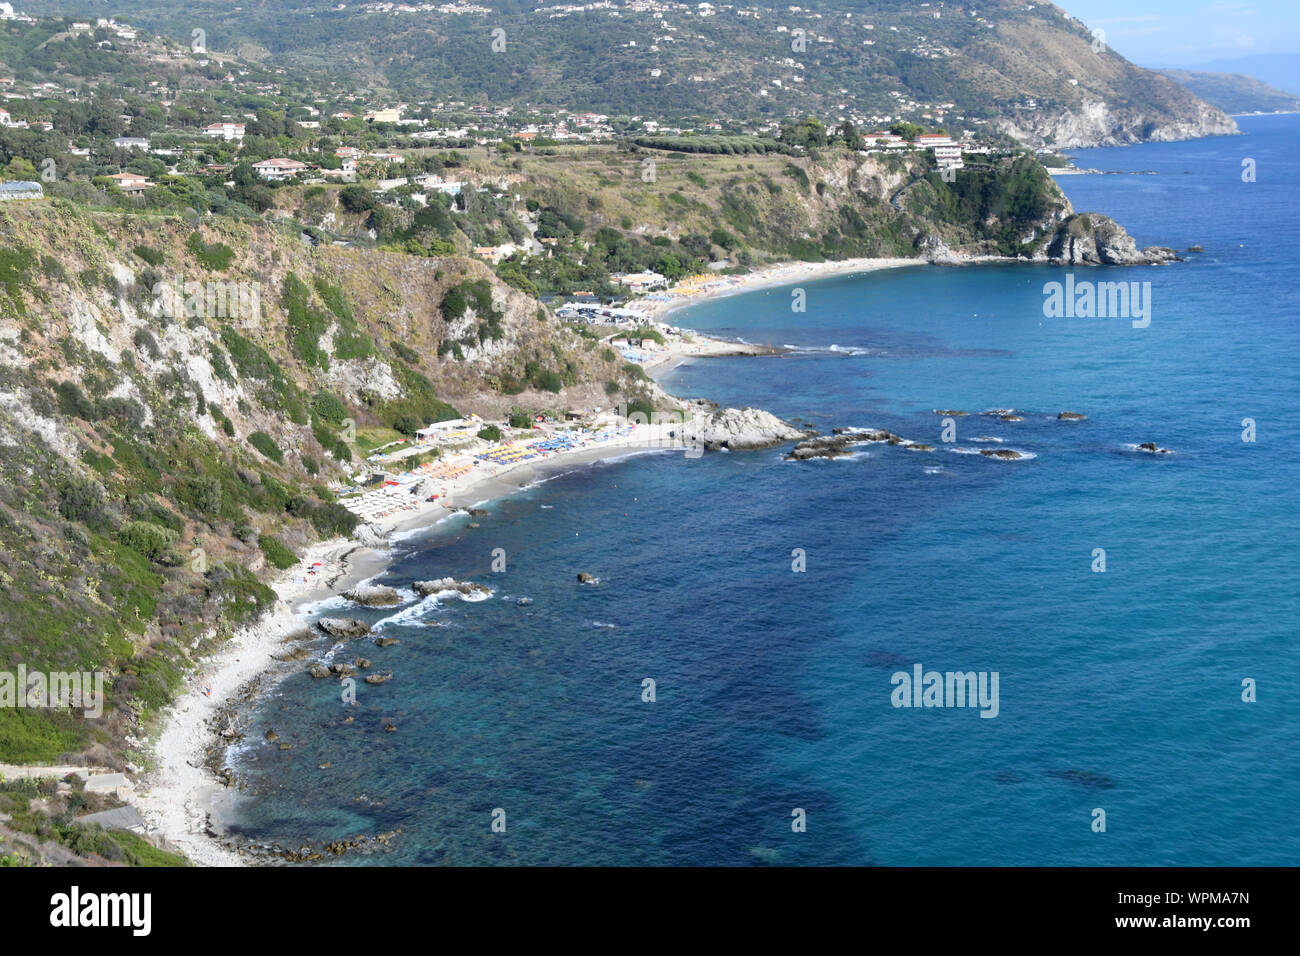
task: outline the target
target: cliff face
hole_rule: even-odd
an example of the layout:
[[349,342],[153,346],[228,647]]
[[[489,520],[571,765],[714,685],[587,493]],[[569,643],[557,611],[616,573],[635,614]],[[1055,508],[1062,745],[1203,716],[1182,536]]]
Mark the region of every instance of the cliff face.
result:
[[1128,265],[1157,264],[1172,261],[1177,258],[1175,251],[1169,247],[1151,246],[1139,250],[1135,241],[1122,226],[1109,217],[1094,213],[1069,216],[1058,228],[1047,245],[1043,258],[1050,262],[1069,265]]
[[1049,145],[1064,149],[1123,145],[1147,141],[1175,141],[1215,135],[1231,135],[1239,132],[1235,122],[1219,109],[1199,99],[1191,97],[1177,111],[1144,109],[1140,106],[1116,107],[1101,100],[1085,100],[1077,107],[1055,112],[1048,110],[1030,112],[1020,111],[997,121],[998,129],[1021,141],[1036,146]]
[[103,671],[111,707],[102,721],[87,721],[62,711],[0,709],[0,759],[40,762],[120,738],[166,701],[183,671],[215,642],[268,607],[274,595],[254,576],[268,566],[293,566],[296,551],[315,539],[352,532],[357,520],[332,498],[326,484],[362,469],[370,447],[437,419],[521,407],[536,409],[640,399],[649,388],[610,351],[566,328],[530,298],[504,285],[481,263],[457,258],[427,259],[360,249],[312,248],[279,226],[212,219],[198,226],[173,218],[91,213],[58,201],[0,207],[0,670]]

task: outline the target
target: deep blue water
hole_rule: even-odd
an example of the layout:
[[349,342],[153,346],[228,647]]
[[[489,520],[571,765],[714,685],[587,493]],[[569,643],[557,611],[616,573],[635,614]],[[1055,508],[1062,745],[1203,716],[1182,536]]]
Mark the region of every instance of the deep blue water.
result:
[[[1151,281],[1152,321],[1043,318],[1043,285],[1066,274],[1054,267],[916,268],[807,284],[807,312],[792,313],[788,288],[703,303],[677,319],[696,329],[798,347],[788,356],[697,361],[666,376],[668,389],[832,425],[882,426],[937,447],[931,454],[873,445],[851,460],[786,463],[778,451],[687,458],[666,451],[580,470],[495,503],[477,530],[453,523],[405,545],[385,584],[453,574],[492,585],[491,601],[425,605],[384,626],[398,647],[353,646],[396,676],[383,686],[358,685],[358,706],[344,707],[334,682],[293,675],[257,711],[255,740],[236,760],[258,790],[239,806],[242,832],[287,844],[402,828],[391,854],[351,862],[581,864],[1228,865],[1300,863],[1300,724],[1296,586],[1300,326],[1296,274],[1300,116],[1242,118],[1246,136],[1081,152],[1079,166],[1156,173],[1062,178],[1075,208],[1112,214],[1143,243],[1206,249],[1171,267],[1104,270],[1104,279]],[[1000,712],[892,707],[890,674],[919,662],[927,669],[998,671]],[[1037,457],[1010,463],[955,452],[988,435]],[[941,408],[962,409],[956,446],[940,443]],[[995,406],[1019,409],[1021,423],[975,414]],[[1160,459],[1131,450],[1145,440],[1176,450]],[[259,741],[267,726],[295,745],[289,752]],[[1242,158],[1257,161],[1258,182],[1241,182]],[[807,833],[791,832],[792,808],[807,811]],[[492,809],[506,810],[507,833],[490,832]],[[1258,681],[1258,702],[1241,701],[1243,678]],[[492,549],[506,549],[507,572],[491,573]],[[1091,831],[1094,807],[1106,810],[1106,833]],[[657,701],[640,700],[645,677],[657,681]],[[1106,573],[1092,572],[1093,549],[1106,549]],[[1245,417],[1257,422],[1257,442],[1241,441]],[[792,550],[805,549],[807,571],[792,572]],[[581,569],[601,578],[596,588],[574,582]],[[1057,421],[1062,410],[1086,413],[1086,422]],[[1075,269],[1078,280],[1103,278],[1103,270]]]

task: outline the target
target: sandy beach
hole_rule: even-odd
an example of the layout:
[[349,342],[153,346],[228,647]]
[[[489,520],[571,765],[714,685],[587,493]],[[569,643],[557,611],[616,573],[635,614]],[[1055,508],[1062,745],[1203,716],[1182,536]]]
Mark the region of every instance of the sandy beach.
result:
[[[246,865],[248,861],[211,834],[236,796],[206,767],[205,754],[219,740],[214,722],[229,702],[240,697],[249,683],[276,666],[286,638],[306,628],[305,608],[382,573],[393,558],[389,542],[374,547],[341,538],[313,544],[296,566],[268,580],[278,601],[258,622],[243,629],[187,679],[153,744],[154,768],[139,782],[133,803],[155,831],[200,865]],[[514,492],[545,477],[608,459],[679,445],[668,435],[674,425],[642,424],[624,432],[621,428],[605,439],[528,460],[501,464],[477,460],[465,473],[449,478],[425,478],[418,495],[408,487],[386,487],[377,492],[378,507],[362,506],[364,521],[379,538],[405,537],[441,522],[468,509]],[[840,262],[784,264],[741,276],[712,277],[689,295],[674,296],[668,301],[641,300],[657,318],[704,299],[839,275],[926,264],[914,259],[859,259]],[[690,335],[652,354],[644,367],[661,371],[686,359],[709,356],[771,354],[772,348]],[[431,488],[437,500],[427,500]]]
[[[353,540],[337,538],[315,544],[304,553],[299,564],[267,582],[277,593],[277,602],[258,622],[239,631],[218,653],[205,660],[197,672],[188,676],[153,745],[154,768],[139,782],[133,803],[153,829],[198,865],[237,866],[251,863],[213,835],[237,795],[223,785],[206,765],[206,753],[218,739],[215,721],[230,701],[243,695],[245,686],[281,663],[275,657],[285,651],[285,638],[302,632],[308,623],[303,609],[382,573],[393,558],[389,547],[370,548]],[[669,426],[641,425],[629,435],[540,459],[500,467],[484,466],[448,484],[438,501],[413,500],[373,523],[386,535],[404,535],[433,527],[439,521],[514,492],[541,479],[603,460],[662,448]]]
[[652,319],[665,322],[668,315],[699,302],[772,287],[881,270],[929,265],[928,260],[916,258],[879,257],[820,262],[791,262],[765,267],[743,275],[712,275],[693,282],[688,280],[669,289],[664,298],[650,297],[640,300],[632,306]]

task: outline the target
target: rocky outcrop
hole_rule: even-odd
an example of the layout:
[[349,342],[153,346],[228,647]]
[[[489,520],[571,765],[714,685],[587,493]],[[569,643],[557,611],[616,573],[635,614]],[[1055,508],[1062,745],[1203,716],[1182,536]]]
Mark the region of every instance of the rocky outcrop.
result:
[[590,584],[595,583],[595,577],[588,572],[579,572],[577,575],[577,580],[579,583]]
[[806,437],[806,433],[765,411],[748,407],[743,409],[724,408],[698,416],[682,427],[688,443],[702,446],[706,450],[724,450],[736,451],[768,448]]
[[365,606],[376,607],[394,606],[400,603],[400,597],[397,591],[390,587],[384,586],[358,586],[344,592],[343,596],[349,600]]
[[378,524],[362,524],[357,527],[353,533],[353,538],[362,545],[374,549],[381,549],[387,547],[387,535]]
[[1176,252],[1169,247],[1152,246],[1139,250],[1135,241],[1124,228],[1109,217],[1095,213],[1071,215],[1063,221],[1047,244],[1045,258],[1054,264],[1071,265],[1132,265],[1157,264],[1178,260]]
[[808,438],[800,442],[784,457],[788,460],[807,460],[817,458],[826,458],[831,459],[854,454],[853,445],[880,442],[908,447],[910,443],[886,429],[850,429],[836,428],[831,435]]
[[492,593],[491,589],[484,585],[472,582],[460,582],[451,577],[413,583],[413,589],[423,597],[441,594],[457,593],[464,597],[487,596]]
[[350,639],[365,635],[370,632],[370,626],[365,622],[358,619],[330,618],[321,618],[316,622],[319,629],[328,635],[337,639]]
[[1012,449],[984,449],[979,452],[983,456],[1003,460],[1019,460],[1026,457],[1022,452]]
[[1083,414],[1069,411],[1058,413],[1058,420],[1080,421],[1084,420],[1088,417]]
[[1158,444],[1153,442],[1148,442],[1137,445],[1137,450],[1145,453],[1154,454],[1173,454],[1172,450],[1158,446]]

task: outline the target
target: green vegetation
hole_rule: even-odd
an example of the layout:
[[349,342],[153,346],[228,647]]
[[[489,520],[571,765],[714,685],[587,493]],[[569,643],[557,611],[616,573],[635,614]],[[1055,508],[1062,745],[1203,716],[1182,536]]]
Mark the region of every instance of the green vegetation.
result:
[[272,566],[280,570],[284,570],[292,567],[297,563],[298,559],[294,552],[274,536],[261,535],[258,542],[259,547]]
[[267,458],[277,463],[283,462],[283,453],[274,440],[266,433],[262,431],[255,431],[248,436],[248,442]]
[[204,268],[210,271],[219,271],[223,272],[229,269],[234,257],[234,250],[223,243],[206,243],[197,231],[190,234],[187,244],[189,251]]

